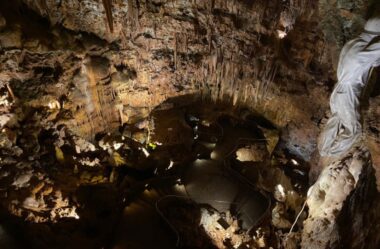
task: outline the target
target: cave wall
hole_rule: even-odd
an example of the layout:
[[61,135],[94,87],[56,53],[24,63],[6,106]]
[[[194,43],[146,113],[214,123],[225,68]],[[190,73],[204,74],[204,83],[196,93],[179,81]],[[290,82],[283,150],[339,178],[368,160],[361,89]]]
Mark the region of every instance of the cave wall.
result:
[[320,26],[324,33],[328,44],[329,44],[331,57],[336,70],[340,51],[345,43],[360,34],[365,23],[366,17],[371,0],[319,0],[319,11],[321,18]]
[[[284,138],[288,141],[284,146],[304,160],[308,160],[316,147],[316,138],[319,132],[319,124],[327,107],[327,100],[334,78],[327,46],[318,25],[318,5],[313,1],[302,0],[294,1],[130,1],[113,1],[114,28],[112,33],[108,27],[102,1],[23,1],[12,7],[15,13],[24,7],[30,8],[29,14],[11,18],[8,13],[3,14],[8,21],[1,40],[4,52],[1,56],[2,65],[1,72],[2,84],[8,82],[17,97],[34,108],[46,108],[51,102],[58,101],[67,118],[63,123],[82,136],[90,138],[99,131],[110,131],[122,123],[131,123],[146,117],[153,108],[169,98],[186,94],[198,95],[218,101],[222,100],[256,110],[282,129]],[[37,19],[34,29],[42,33],[38,38],[32,31],[28,21],[29,15]],[[287,34],[282,40],[278,35]],[[37,89],[26,93],[26,89]]]
[[[359,35],[362,32],[366,19],[378,9],[374,6],[378,1],[370,0],[336,0],[332,1],[324,0],[319,0],[319,14],[321,17],[320,27],[324,34],[326,43],[329,48],[329,55],[331,58],[334,71],[336,71],[340,51],[345,43]],[[375,69],[372,74],[372,78],[363,96],[362,110],[364,114],[364,127],[365,142],[371,152],[373,166],[375,169],[378,189],[380,190],[380,159],[379,116],[380,87],[379,74],[379,69]]]

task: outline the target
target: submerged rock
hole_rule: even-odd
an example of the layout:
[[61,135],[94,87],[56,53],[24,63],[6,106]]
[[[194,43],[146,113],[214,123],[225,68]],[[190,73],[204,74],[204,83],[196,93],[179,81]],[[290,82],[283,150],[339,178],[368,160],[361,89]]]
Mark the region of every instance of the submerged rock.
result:
[[257,144],[252,145],[248,146],[238,149],[236,152],[237,160],[241,161],[242,162],[262,162],[268,159],[269,154],[268,153],[265,146]]

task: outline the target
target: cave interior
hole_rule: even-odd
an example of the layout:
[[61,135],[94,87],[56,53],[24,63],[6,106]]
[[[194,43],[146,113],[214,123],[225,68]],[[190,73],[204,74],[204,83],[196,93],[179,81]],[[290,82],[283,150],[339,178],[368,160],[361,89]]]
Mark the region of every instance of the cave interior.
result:
[[[318,149],[321,133],[331,117],[330,98],[339,79],[340,54],[344,45],[361,34],[369,18],[380,14],[380,8],[375,0],[94,0],[2,0],[0,4],[0,249],[150,249],[154,248],[217,249],[339,249],[378,249],[380,245],[380,69],[373,66],[360,96],[360,140],[339,156],[323,156]],[[371,44],[379,43],[380,32]]]

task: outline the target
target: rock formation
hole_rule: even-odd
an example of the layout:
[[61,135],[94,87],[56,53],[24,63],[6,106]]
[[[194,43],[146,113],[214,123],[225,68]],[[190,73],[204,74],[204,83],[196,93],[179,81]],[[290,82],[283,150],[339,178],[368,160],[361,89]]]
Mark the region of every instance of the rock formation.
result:
[[[176,178],[183,166],[198,159],[209,160],[219,152],[229,157],[228,165],[248,179],[241,181],[267,193],[272,201],[260,224],[252,230],[252,246],[264,248],[350,248],[377,248],[379,244],[377,214],[378,194],[374,188],[375,174],[380,187],[379,89],[378,71],[373,74],[369,101],[364,107],[365,146],[360,146],[349,155],[323,167],[316,150],[318,136],[328,117],[328,99],[336,80],[335,72],[337,55],[344,43],[360,31],[369,5],[368,1],[339,0],[335,1],[289,0],[226,1],[174,0],[80,0],[19,0],[0,2],[0,217],[11,227],[22,228],[23,240],[35,248],[66,248],[82,248],[123,247],[124,227],[133,234],[144,227],[129,228],[126,221],[138,222],[133,213],[155,210],[154,202],[168,190],[157,183],[162,178],[180,192],[182,183]],[[309,208],[300,212],[308,189],[320,177],[307,201]],[[234,135],[248,128],[252,134],[243,133],[240,145]],[[205,234],[204,230],[185,225],[183,229]],[[155,212],[151,220],[153,229],[159,220]],[[232,133],[224,133],[226,124],[233,128]],[[235,217],[228,217],[235,229]],[[225,141],[233,141],[237,144],[226,145]],[[164,234],[166,227],[156,233]],[[226,214],[217,214],[218,220]],[[325,190],[324,198],[318,193]],[[195,235],[187,232],[188,239]],[[293,224],[298,213],[300,218]],[[210,243],[202,238],[202,243]]]

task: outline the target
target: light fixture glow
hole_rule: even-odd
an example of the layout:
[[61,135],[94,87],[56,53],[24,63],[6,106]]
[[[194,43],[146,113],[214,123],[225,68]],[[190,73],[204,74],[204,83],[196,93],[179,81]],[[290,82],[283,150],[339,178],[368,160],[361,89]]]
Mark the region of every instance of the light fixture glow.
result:
[[278,38],[282,39],[286,37],[287,35],[288,34],[284,31],[278,30],[277,31]]

